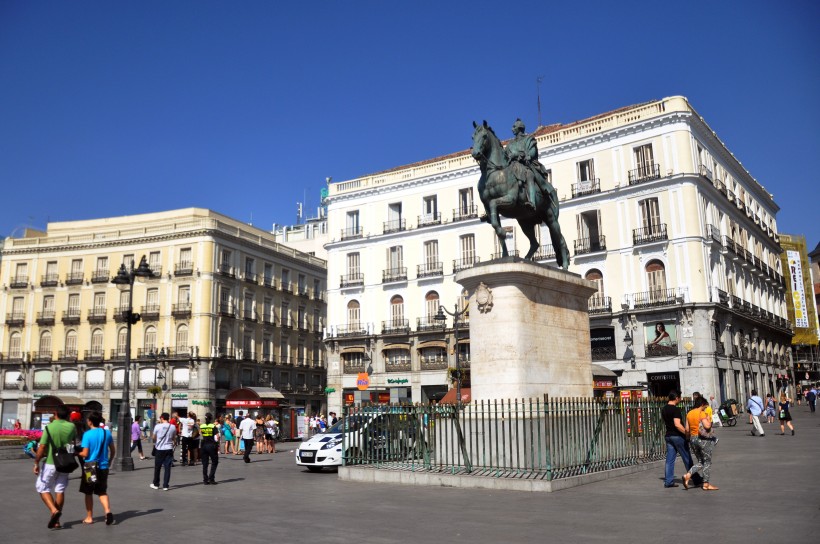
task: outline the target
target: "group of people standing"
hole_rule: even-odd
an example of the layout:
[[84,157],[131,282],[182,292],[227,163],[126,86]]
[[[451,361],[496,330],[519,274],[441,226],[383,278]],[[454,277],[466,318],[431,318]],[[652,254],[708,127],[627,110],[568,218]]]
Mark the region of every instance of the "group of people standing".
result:
[[[678,405],[681,399],[676,390],[668,394],[668,403],[660,412],[666,428],[665,439],[667,451],[665,469],[664,488],[680,487],[674,481],[674,467],[676,458],[679,454],[687,471],[683,477],[683,487],[687,489],[692,485],[699,486],[706,491],[715,491],[720,489],[710,483],[712,458],[713,451],[719,439],[713,434],[713,413],[708,401],[697,392],[693,393],[693,406],[685,418]],[[693,463],[693,454],[697,462]]]
[[153,480],[149,487],[160,490],[160,475],[163,476],[161,489],[169,491],[171,471],[174,461],[174,449],[177,444],[181,444],[181,466],[195,466],[197,459],[201,460],[204,485],[216,485],[215,475],[219,461],[219,439],[221,431],[220,426],[214,423],[213,415],[209,412],[205,414],[205,423],[201,422],[192,411],[184,418],[175,413],[173,419],[167,412],[160,415],[160,423],[155,426],[153,433],[155,463]]
[[[258,413],[255,418],[243,417],[241,410],[235,418],[229,414],[218,420],[224,437],[222,454],[244,455],[245,451],[249,454],[252,448],[248,448],[245,440],[251,440],[251,446],[255,445],[257,454],[266,453],[276,453],[276,441],[280,435],[279,422],[270,414],[264,417]],[[244,436],[240,428],[241,423],[247,419],[253,420],[253,426],[247,424],[250,437]]]

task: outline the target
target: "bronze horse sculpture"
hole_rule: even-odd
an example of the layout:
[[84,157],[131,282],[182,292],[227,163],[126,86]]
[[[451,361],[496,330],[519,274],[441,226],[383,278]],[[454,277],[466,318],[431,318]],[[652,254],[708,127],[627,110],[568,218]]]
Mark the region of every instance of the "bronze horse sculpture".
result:
[[524,164],[510,161],[503,146],[491,127],[485,121],[480,126],[474,122],[473,145],[471,151],[473,157],[479,164],[481,175],[477,188],[486,212],[486,220],[494,228],[502,250],[502,256],[507,258],[506,234],[500,223],[499,215],[517,220],[520,227],[530,242],[530,247],[524,258],[531,260],[540,247],[535,232],[536,227],[545,222],[548,227],[558,266],[567,270],[569,263],[569,252],[558,222],[559,209],[556,193],[546,194],[540,190],[535,193],[534,209],[526,205],[526,198],[524,191],[528,176],[534,175]]

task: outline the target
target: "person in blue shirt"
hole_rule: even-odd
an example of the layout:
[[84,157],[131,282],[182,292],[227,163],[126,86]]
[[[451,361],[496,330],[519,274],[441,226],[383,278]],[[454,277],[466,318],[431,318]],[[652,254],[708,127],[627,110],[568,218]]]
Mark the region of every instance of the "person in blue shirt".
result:
[[[84,524],[93,524],[93,494],[98,495],[105,512],[105,519],[106,525],[111,525],[114,520],[107,491],[107,484],[110,462],[115,454],[115,448],[110,430],[101,428],[102,418],[100,412],[93,412],[88,415],[88,430],[83,434],[80,455],[84,461],[80,492],[85,495],[86,517],[83,521]],[[90,463],[96,463],[96,467],[92,469]]]
[[746,407],[749,412],[752,419],[754,427],[752,431],[750,431],[751,436],[755,436],[755,431],[756,429],[760,437],[766,436],[759,420],[759,419],[764,410],[764,404],[762,399],[758,395],[757,390],[752,390],[750,399],[749,397]]

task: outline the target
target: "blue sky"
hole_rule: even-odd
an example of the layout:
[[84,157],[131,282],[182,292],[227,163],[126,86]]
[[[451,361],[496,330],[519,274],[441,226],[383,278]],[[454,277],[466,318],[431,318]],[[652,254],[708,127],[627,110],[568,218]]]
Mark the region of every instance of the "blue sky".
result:
[[814,162],[820,151],[819,2],[492,2],[216,1],[64,2],[6,0],[0,5],[0,233],[5,236],[24,226],[44,227],[47,221],[113,216],[192,206],[208,207],[267,229],[274,223],[294,223],[297,200],[314,213],[327,175],[338,181],[469,148],[472,120],[484,120],[504,128],[520,115],[532,130],[537,122],[535,77],[542,75],[543,123],[569,122],[623,106],[674,95],[684,95],[782,208],[777,221],[782,232],[806,234],[810,248],[820,241],[816,193],[820,182]]

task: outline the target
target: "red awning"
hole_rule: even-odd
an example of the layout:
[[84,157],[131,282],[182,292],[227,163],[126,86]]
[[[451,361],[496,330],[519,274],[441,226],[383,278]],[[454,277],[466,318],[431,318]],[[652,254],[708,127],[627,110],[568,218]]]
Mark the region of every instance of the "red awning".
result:
[[[453,388],[449,390],[439,402],[442,404],[455,404],[457,399],[456,394],[456,390],[457,389]],[[462,387],[461,390],[461,403],[469,403],[471,398],[471,389]]]

